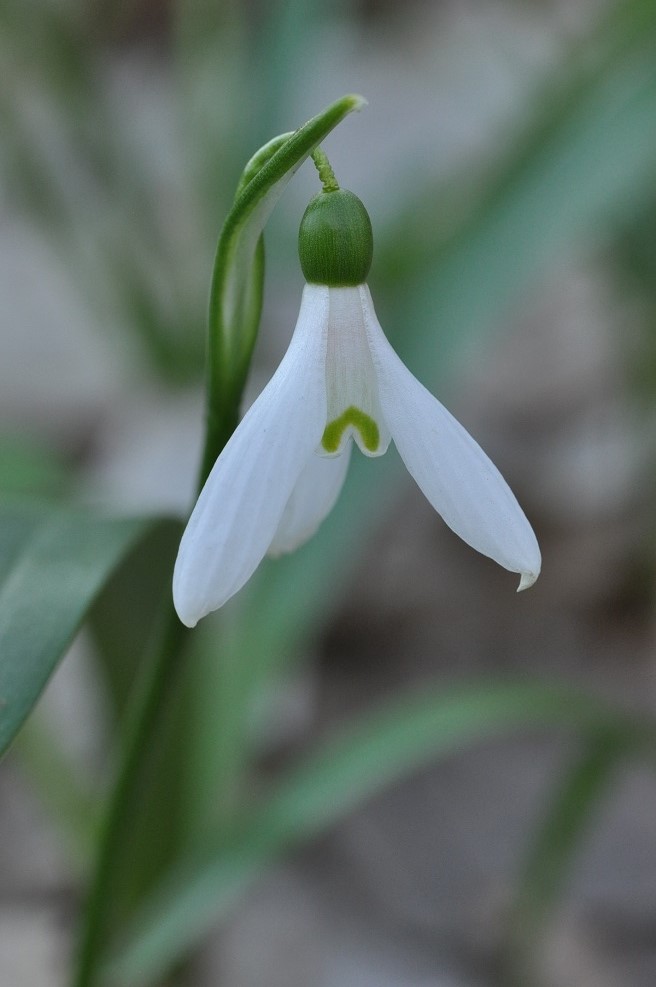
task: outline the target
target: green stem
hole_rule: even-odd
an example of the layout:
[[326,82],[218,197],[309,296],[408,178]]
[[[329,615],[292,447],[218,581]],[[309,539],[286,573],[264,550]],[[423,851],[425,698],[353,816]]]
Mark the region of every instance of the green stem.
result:
[[[109,921],[112,896],[112,880],[144,757],[162,705],[180,666],[181,651],[190,632],[179,620],[169,597],[152,654],[145,662],[143,674],[128,709],[118,760],[118,769],[100,834],[95,869],[85,911],[77,969],[72,987],[92,987],[96,983],[99,963]],[[206,434],[197,487],[199,493],[217,457],[235,429],[239,419],[238,408],[243,382],[239,381],[227,393],[221,390],[214,378],[210,376],[207,407]],[[260,259],[263,252],[260,245],[258,252]]]
[[326,154],[321,148],[316,148],[312,153],[312,159],[318,171],[323,187],[323,191],[327,193],[340,190],[340,188]]
[[95,982],[100,954],[106,932],[112,897],[111,892],[115,861],[118,857],[144,754],[148,747],[147,741],[153,729],[163,700],[180,664],[180,652],[189,632],[179,620],[171,604],[168,604],[155,643],[152,657],[145,662],[142,675],[127,712],[119,756],[116,778],[100,833],[95,872],[88,897],[74,987],[90,987]]
[[[151,655],[146,658],[142,675],[128,708],[118,758],[118,769],[99,837],[96,865],[86,905],[77,968],[72,987],[92,987],[96,982],[99,963],[109,921],[112,896],[112,880],[144,757],[161,708],[181,664],[181,652],[191,632],[178,619],[169,596]],[[236,427],[238,420],[238,408],[234,405],[213,417],[208,413],[205,442],[198,484],[199,493],[214,461]]]

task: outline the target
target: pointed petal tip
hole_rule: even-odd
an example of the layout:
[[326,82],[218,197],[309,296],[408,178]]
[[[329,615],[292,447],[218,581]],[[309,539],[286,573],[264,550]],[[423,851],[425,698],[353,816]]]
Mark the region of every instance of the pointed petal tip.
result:
[[173,605],[180,622],[190,629],[194,628],[204,614],[192,613],[184,607],[174,592],[173,597]]
[[520,582],[517,591],[519,593],[531,587],[539,577],[540,571],[535,572],[525,572],[521,573]]
[[199,619],[188,618],[190,617],[184,618],[178,612],[178,617],[182,624],[186,626],[187,628],[192,629],[197,625]]

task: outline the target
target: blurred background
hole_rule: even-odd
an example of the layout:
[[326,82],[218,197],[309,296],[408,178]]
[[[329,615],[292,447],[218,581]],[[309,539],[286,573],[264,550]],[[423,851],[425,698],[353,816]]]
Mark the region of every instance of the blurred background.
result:
[[[457,541],[403,473],[396,454],[356,465],[338,508],[315,541],[292,558],[269,564],[223,613],[202,625],[162,750],[168,780],[148,800],[160,839],[136,880],[146,888],[167,857],[344,719],[409,689],[536,678],[569,683],[631,711],[650,713],[656,700],[655,539],[656,391],[656,4],[642,0],[323,0],[197,0],[0,0],[1,127],[0,326],[0,491],[83,503],[111,513],[157,513],[180,519],[190,507],[201,441],[206,307],[216,239],[246,159],[271,136],[295,128],[343,92],[362,92],[370,106],[342,124],[324,145],[340,182],[366,201],[377,243],[370,283],[382,325],[409,365],[478,439],[513,487],[541,541],[544,573],[531,592],[515,596],[515,578]],[[540,822],[549,815],[555,785],[576,751],[576,739],[548,730],[473,745],[406,779],[271,869],[214,930],[193,967],[197,987],[483,987],[497,983],[516,884]],[[175,553],[180,528],[173,519],[114,578],[0,772],[0,981],[13,986],[65,985],[83,881],[115,728]],[[536,978],[545,987],[647,987],[656,981],[656,784],[651,769],[631,762],[596,806],[536,951]],[[255,396],[283,354],[296,318],[303,283],[295,252],[298,222],[318,180],[307,163],[289,187],[268,227],[265,304],[249,392]]]

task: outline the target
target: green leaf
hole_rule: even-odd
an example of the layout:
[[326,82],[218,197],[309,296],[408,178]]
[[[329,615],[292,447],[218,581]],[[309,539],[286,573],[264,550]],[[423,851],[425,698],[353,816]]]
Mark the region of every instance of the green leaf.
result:
[[56,665],[67,649],[96,595],[121,558],[155,524],[152,519],[106,519],[72,511],[58,511],[36,519],[29,527],[24,515],[15,514],[17,527],[12,535],[12,521],[4,525],[4,541],[10,547],[0,588],[0,753],[6,749],[40,695]]
[[[435,376],[437,354],[441,375],[449,358],[463,352],[463,345],[498,323],[539,279],[571,251],[606,241],[624,220],[642,208],[646,194],[650,196],[656,167],[656,131],[652,125],[656,112],[656,4],[651,0],[618,4],[588,47],[581,45],[579,61],[570,60],[549,82],[528,126],[513,140],[501,165],[454,190],[422,189],[389,239],[387,257],[379,250],[382,289],[390,281],[403,284],[400,307],[390,300],[402,331],[397,344],[414,367],[424,367],[428,345],[433,349],[426,373]],[[468,205],[455,211],[454,217],[453,198]],[[443,217],[437,230],[434,217]],[[409,323],[418,329],[408,334]]]
[[134,658],[146,653],[157,622],[161,618],[162,600],[170,596],[171,576],[183,525],[177,520],[169,519],[160,522],[124,556],[104,586],[89,614],[89,626],[105,684],[110,716],[116,724],[122,715],[137,674],[138,663]]
[[11,756],[17,759],[21,768],[56,828],[76,876],[82,877],[87,875],[98,830],[98,803],[96,787],[80,771],[69,751],[65,750],[58,735],[36,709],[24,724],[12,747]]
[[525,862],[510,919],[504,982],[521,987],[533,983],[536,948],[550,916],[564,890],[574,857],[583,839],[589,830],[616,777],[625,749],[624,737],[615,731],[601,733],[587,740],[583,752],[568,769],[547,812]]
[[322,0],[289,0],[282,4],[268,4],[263,8],[255,26],[247,8],[243,9],[242,17],[247,21],[248,37],[252,39],[247,70],[252,82],[253,95],[252,124],[262,136],[283,124],[285,107],[293,103],[300,79],[306,76],[308,62],[311,62],[318,39],[324,35],[326,21],[349,13],[348,8],[343,9],[344,0],[335,0],[329,6]]
[[109,981],[139,987],[160,975],[227,910],[271,861],[289,846],[320,833],[360,804],[400,778],[471,743],[512,730],[542,727],[564,727],[590,737],[613,730],[627,745],[656,747],[655,729],[626,718],[594,700],[568,690],[537,685],[512,685],[500,687],[479,687],[446,694],[441,691],[403,699],[360,720],[288,772],[269,800],[236,826],[231,840],[207,845],[190,858],[182,860],[146,908],[128,940],[124,941],[106,971]]
[[42,443],[13,434],[0,435],[0,491],[3,497],[23,495],[56,498],[65,492],[71,476],[71,469]]
[[0,588],[6,576],[14,564],[16,557],[36,527],[47,514],[47,506],[37,501],[22,501],[4,500],[0,506]]
[[257,333],[261,311],[264,270],[262,231],[273,209],[291,178],[311,152],[349,113],[362,107],[364,100],[358,96],[345,96],[328,107],[291,135],[283,135],[269,142],[249,161],[234,202],[220,234],[214,266],[210,298],[208,366],[208,432],[201,473],[203,479],[207,476],[218,454],[236,425],[242,393]]

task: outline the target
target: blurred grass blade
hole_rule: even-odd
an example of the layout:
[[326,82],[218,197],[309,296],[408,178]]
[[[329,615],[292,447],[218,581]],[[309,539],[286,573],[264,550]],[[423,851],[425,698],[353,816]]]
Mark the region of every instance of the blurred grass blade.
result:
[[511,730],[541,727],[565,727],[588,735],[611,730],[628,745],[656,744],[653,730],[623,717],[594,700],[567,690],[537,685],[513,685],[501,687],[477,687],[455,693],[436,692],[408,698],[369,715],[289,771],[267,803],[235,827],[233,838],[205,846],[189,859],[181,861],[151,901],[106,971],[109,981],[139,987],[157,978],[203,934],[277,855],[296,842],[315,836],[386,786],[465,745]]
[[253,124],[259,137],[282,125],[287,106],[292,103],[298,80],[305,77],[308,59],[312,58],[317,39],[323,36],[325,28],[322,22],[343,15],[344,0],[334,0],[328,5],[322,0],[286,0],[286,3],[273,3],[262,7],[262,16],[254,32],[252,14],[244,7],[242,16],[250,23],[250,33],[253,40],[250,55],[249,72],[255,76],[253,89],[257,96],[253,110]]
[[54,822],[67,852],[68,861],[75,871],[76,877],[81,877],[87,874],[98,830],[98,812],[99,806],[96,789],[73,762],[69,752],[62,744],[59,737],[37,710],[24,724],[12,747],[12,758],[17,756],[20,767],[37,793],[40,803]]
[[[18,434],[0,435],[0,495],[7,504],[9,499],[16,499],[22,495],[27,497],[54,500],[64,494],[69,486],[72,472],[67,464],[43,443]],[[15,502],[13,510],[19,506]]]
[[[656,164],[656,64],[656,2],[620,4],[586,53],[592,68],[568,63],[545,94],[542,112],[514,144],[502,167],[491,177],[481,176],[477,186],[460,187],[459,200],[471,203],[449,228],[446,222],[436,234],[435,216],[453,215],[453,208],[433,189],[434,209],[430,209],[430,192],[424,189],[391,236],[386,257],[381,258],[384,277],[391,275],[405,282],[411,310],[404,306],[402,326],[412,323],[439,333],[440,358],[461,347],[473,333],[480,334],[502,317],[529,286],[562,261],[563,254],[591,241],[604,242],[624,219],[638,211],[653,187]],[[398,343],[408,357],[420,367],[433,332],[399,334]]]
[[170,518],[159,522],[126,554],[107,581],[89,613],[88,624],[104,684],[108,715],[112,725],[117,725],[122,717],[137,675],[135,656],[145,655],[161,617],[162,601],[170,596],[171,574],[182,530],[182,523]]
[[292,176],[311,152],[349,113],[362,107],[364,99],[350,94],[335,102],[288,137],[276,138],[255,154],[246,167],[246,176],[241,182],[233,205],[220,234],[214,266],[210,298],[208,366],[208,418],[206,447],[201,470],[203,479],[207,476],[218,454],[237,424],[240,400],[257,334],[261,310],[264,270],[262,231],[274,207]]
[[7,567],[0,585],[0,753],[6,749],[40,695],[56,665],[66,651],[95,597],[121,558],[154,523],[152,519],[106,519],[68,510],[51,513],[35,524]]
[[567,772],[541,825],[534,845],[526,861],[510,920],[508,948],[503,980],[510,987],[524,987],[533,983],[536,952],[550,916],[565,888],[573,859],[608,793],[625,750],[624,736],[612,732],[602,733],[588,741],[583,752]]
[[47,515],[49,509],[45,503],[30,500],[20,501],[11,497],[1,500],[0,505],[0,587],[15,563],[16,558],[38,525]]

